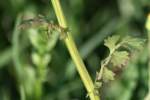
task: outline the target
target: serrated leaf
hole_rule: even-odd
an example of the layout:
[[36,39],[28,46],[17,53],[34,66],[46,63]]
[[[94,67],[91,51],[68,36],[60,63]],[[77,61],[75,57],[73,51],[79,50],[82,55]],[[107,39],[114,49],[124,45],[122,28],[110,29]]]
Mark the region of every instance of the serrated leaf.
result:
[[122,41],[123,42],[123,46],[133,49],[138,49],[138,50],[142,49],[143,45],[145,40],[144,39],[136,38],[130,36],[126,36]]
[[116,46],[116,45],[120,38],[120,36],[116,35],[114,36],[108,37],[108,38],[104,40],[104,45],[108,47],[110,51],[111,53],[112,51]]
[[113,54],[110,62],[114,65],[112,66],[116,66],[121,67],[121,65],[124,65],[127,61],[129,58],[129,53],[126,51],[115,51]]
[[104,82],[108,82],[115,79],[114,78],[115,73],[114,73],[106,67],[104,67],[103,72],[102,78]]

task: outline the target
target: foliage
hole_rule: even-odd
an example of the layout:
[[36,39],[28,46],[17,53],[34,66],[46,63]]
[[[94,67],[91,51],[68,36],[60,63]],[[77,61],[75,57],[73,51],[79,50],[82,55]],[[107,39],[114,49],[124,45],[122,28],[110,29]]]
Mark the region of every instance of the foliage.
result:
[[[95,82],[96,86],[95,90],[97,94],[98,92],[103,84],[103,83],[107,83],[112,80],[114,80],[115,73],[112,71],[118,68],[117,67],[121,69],[123,66],[127,65],[128,60],[129,61],[131,54],[131,50],[135,50],[133,51],[136,52],[135,49],[141,49],[142,45],[143,47],[144,41],[144,40],[137,38],[136,38],[129,36],[125,36],[124,38],[120,38],[120,36],[116,35],[117,36],[113,36],[109,37],[103,41],[105,42],[104,45],[109,48],[109,52],[110,50],[108,57],[107,57],[102,61],[101,66],[100,72],[98,72],[96,78]],[[111,70],[109,69],[107,68],[111,68]],[[131,49],[128,49],[129,48]]]
[[[49,0],[1,0],[0,3],[0,42],[0,100],[20,100],[27,99],[23,97],[36,97],[38,91],[34,91],[41,88],[36,88],[39,78],[37,75],[38,71],[42,72],[41,76],[42,86],[42,93],[39,92],[39,97],[41,93],[42,100],[70,100],[74,99],[83,100],[87,100],[86,95],[87,93],[81,80],[76,70],[75,65],[70,58],[69,54],[63,41],[58,41],[60,30],[63,28],[57,28],[59,27],[52,5]],[[64,14],[68,23],[69,29],[72,34],[76,44],[85,63],[87,69],[93,80],[95,79],[96,70],[99,70],[100,66],[102,67],[99,62],[104,63],[106,58],[108,57],[110,53],[107,49],[106,45],[110,45],[104,41],[106,41],[112,37],[119,38],[113,45],[111,41],[111,46],[115,46],[124,39],[128,42],[112,54],[112,57],[119,56],[119,62],[116,57],[110,60],[108,65],[104,69],[104,76],[102,80],[95,82],[96,94],[99,94],[99,88],[100,86],[100,95],[103,100],[143,100],[148,93],[148,57],[149,53],[148,48],[144,45],[148,45],[147,41],[140,47],[143,42],[142,37],[149,41],[147,32],[145,30],[145,21],[150,9],[150,0],[60,0]],[[49,24],[55,25],[59,32],[51,35],[47,34],[46,27]],[[18,16],[22,15],[19,21],[23,26],[22,27],[18,26]],[[38,16],[39,14],[44,15],[44,17]],[[37,19],[43,20],[40,23]],[[143,48],[141,51],[136,49]],[[65,29],[63,30],[65,32],[69,30]],[[96,76],[99,76],[98,71]],[[55,38],[51,40],[52,36]],[[113,66],[118,64],[120,66]],[[140,37],[140,39],[134,37]],[[114,81],[108,81],[114,79]],[[106,82],[101,82],[103,80]]]

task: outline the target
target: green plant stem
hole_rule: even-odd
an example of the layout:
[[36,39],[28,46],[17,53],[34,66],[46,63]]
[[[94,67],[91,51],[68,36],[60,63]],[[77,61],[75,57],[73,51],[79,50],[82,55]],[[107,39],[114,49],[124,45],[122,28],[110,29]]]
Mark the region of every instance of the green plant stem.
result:
[[[65,36],[64,41],[66,45],[73,60],[76,65],[77,70],[85,86],[87,91],[90,94],[88,94],[91,100],[100,100],[100,99],[94,92],[94,85],[90,76],[85,66],[81,57],[80,56],[76,46],[70,32],[67,32],[66,37]],[[52,2],[52,4],[54,8],[58,21],[61,27],[67,28],[68,27],[64,16],[62,10],[61,6],[60,5],[59,0],[51,0]]]
[[106,60],[104,60],[101,64],[100,72],[98,74],[98,78],[97,76],[96,81],[101,80],[103,73],[104,67],[106,67],[109,63],[111,59],[113,54],[122,44],[123,43],[119,43],[110,53],[108,57],[107,56]]
[[148,92],[145,98],[143,99],[145,100],[149,100],[150,98],[150,15],[148,15],[146,23],[147,34],[148,38],[148,45],[147,43],[148,51],[148,72],[147,70],[148,74]]
[[148,51],[148,72],[147,70],[148,74],[148,92],[145,98],[143,99],[145,100],[149,100],[150,98],[150,30],[147,29],[148,33],[147,31],[148,37],[148,45],[147,43]]
[[148,63],[148,93],[146,97],[145,96],[144,100],[149,100],[150,98],[150,30],[148,30],[147,34],[148,32],[148,60],[149,58]]
[[24,89],[23,85],[20,85],[20,90],[21,100],[26,100],[25,90]]
[[18,27],[21,21],[21,15],[18,15],[17,19],[16,20],[16,24],[13,32],[14,36],[13,34],[12,45],[13,43],[12,52],[14,65],[17,76],[18,80],[19,78],[19,83],[22,78],[22,72],[21,74],[22,70],[22,66],[19,55],[20,52],[19,43],[20,30],[18,30]]
[[149,57],[148,62],[148,74],[149,72],[148,76],[149,80],[148,78],[148,82],[149,94],[150,92],[150,13],[147,17],[146,26],[148,39],[148,46],[147,44],[148,48],[148,59]]
[[149,56],[147,57],[149,57],[148,66],[148,82],[149,94],[150,92],[150,30],[148,30],[148,52]]
[[42,82],[39,80],[37,80],[35,86],[35,98],[33,99],[37,100],[41,100],[42,96]]
[[18,80],[18,84],[21,84],[19,88],[21,97],[21,100],[25,100],[26,97],[24,87],[22,85],[22,81],[23,75],[22,70],[23,72],[22,64],[19,56],[20,52],[19,43],[20,30],[18,28],[19,24],[20,26],[21,20],[21,14],[19,14],[16,20],[15,29],[14,27],[13,35],[12,44],[13,42],[12,52],[12,56],[14,64],[15,72],[16,70],[16,75]]

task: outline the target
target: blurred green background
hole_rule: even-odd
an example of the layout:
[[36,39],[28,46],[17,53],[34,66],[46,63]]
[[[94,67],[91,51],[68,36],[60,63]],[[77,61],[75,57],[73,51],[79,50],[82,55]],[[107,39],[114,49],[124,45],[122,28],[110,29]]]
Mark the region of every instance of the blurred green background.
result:
[[[81,55],[92,78],[95,79],[96,71],[100,70],[100,61],[106,57],[108,52],[108,48],[103,45],[103,40],[107,37],[114,34],[118,34],[122,36],[127,35],[131,35],[139,37],[147,38],[147,32],[146,34],[145,24],[146,18],[150,10],[150,0],[60,0],[63,9],[68,22],[69,28],[74,38]],[[0,100],[21,100],[19,86],[18,81],[19,81],[18,77],[16,73],[16,65],[19,61],[15,57],[15,53],[23,63],[22,66],[31,66],[31,52],[33,48],[28,41],[27,37],[22,32],[21,36],[21,40],[14,42],[15,38],[14,30],[17,17],[21,12],[26,18],[31,18],[40,14],[44,16],[51,21],[51,20],[57,23],[57,20],[53,9],[50,0],[0,0],[0,66]],[[48,72],[46,80],[43,84],[43,91],[42,100],[89,100],[86,97],[86,91],[80,78],[78,74],[66,48],[62,41],[58,41],[53,51],[51,52],[52,58],[48,66]],[[116,80],[111,82],[103,86],[101,96],[102,94],[102,100],[143,100],[146,95],[148,91],[148,82],[147,84],[148,76],[148,66],[147,62],[148,54],[146,45],[144,49],[141,53],[137,53],[138,57],[133,59],[121,72],[116,75]],[[32,71],[29,70],[24,80],[28,83],[32,82]],[[22,69],[19,73],[25,73]],[[16,48],[19,48],[19,52],[18,52]],[[26,88],[32,88],[31,86]],[[19,42],[19,44],[15,43]]]

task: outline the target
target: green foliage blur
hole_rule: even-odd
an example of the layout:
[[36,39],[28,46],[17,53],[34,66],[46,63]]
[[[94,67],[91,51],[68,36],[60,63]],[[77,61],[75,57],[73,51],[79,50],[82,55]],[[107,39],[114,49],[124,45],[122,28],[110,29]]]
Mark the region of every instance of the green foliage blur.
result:
[[[107,55],[109,51],[107,47],[104,46],[104,39],[109,36],[116,34],[122,36],[129,35],[148,39],[145,27],[145,23],[147,15],[150,11],[150,0],[60,0],[63,9],[67,20],[69,28],[74,38],[81,55],[91,76],[94,81],[96,73],[100,68],[100,63]],[[28,37],[27,32],[17,32],[15,27],[18,16],[22,15],[24,19],[32,18],[40,14],[46,17],[50,21],[52,21],[57,24],[58,23],[53,9],[50,0],[0,0],[0,67],[0,100],[23,100],[21,96],[22,91],[20,89],[21,87],[19,83],[23,83],[27,90],[30,95],[30,91],[37,92],[31,88],[38,83],[34,82],[34,69],[36,69],[32,61],[32,53],[34,50],[34,48],[29,41]],[[42,84],[43,89],[42,94],[42,100],[89,100],[86,97],[87,93],[71,59],[63,41],[58,40],[53,50],[49,52],[51,58],[49,62],[45,73],[47,73],[45,81]],[[121,70],[117,70],[115,80],[110,82],[104,85],[101,91],[101,96],[102,100],[144,100],[144,99],[148,92],[148,53],[147,46],[146,42],[144,48],[141,52],[137,52],[127,65]],[[20,80],[21,74],[25,74],[24,78]],[[30,100],[36,100],[35,98]],[[18,38],[18,33],[20,35]],[[34,36],[31,38],[34,39]]]

